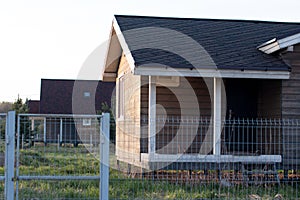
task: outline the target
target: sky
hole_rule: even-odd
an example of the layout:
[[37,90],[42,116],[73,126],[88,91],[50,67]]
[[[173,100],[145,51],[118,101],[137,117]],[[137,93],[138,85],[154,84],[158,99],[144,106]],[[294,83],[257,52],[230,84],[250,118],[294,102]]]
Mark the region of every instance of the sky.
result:
[[266,21],[300,22],[300,0],[294,0],[180,0],[153,0],[149,1],[139,0],[113,0],[107,1],[98,0],[0,0],[0,102],[5,101],[14,102],[19,95],[22,99],[40,100],[40,84],[42,78],[53,79],[99,79],[99,74],[89,73],[82,76],[80,74],[82,67],[86,60],[97,47],[102,46],[104,51],[99,53],[99,59],[96,64],[100,72],[103,65],[106,46],[109,35],[114,14],[154,16],[200,18],[229,19],[261,20]]

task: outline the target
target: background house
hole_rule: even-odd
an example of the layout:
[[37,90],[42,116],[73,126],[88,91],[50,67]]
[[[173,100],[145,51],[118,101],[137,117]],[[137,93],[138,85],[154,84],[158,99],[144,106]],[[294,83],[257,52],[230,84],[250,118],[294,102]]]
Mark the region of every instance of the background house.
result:
[[[300,119],[299,60],[300,24],[256,21],[170,18],[116,15],[113,21],[106,63],[103,73],[103,80],[116,82],[116,116],[117,120],[116,147],[117,158],[122,161],[146,168],[154,169],[158,166],[181,163],[184,168],[192,168],[184,165],[189,162],[198,164],[193,166],[200,167],[199,163],[256,162],[281,163],[285,169],[296,168],[300,165],[300,149],[295,145],[300,140],[298,130],[284,125],[281,121],[273,124],[264,119]],[[238,118],[238,125],[234,123]]]
[[[101,104],[106,103],[110,108],[111,104],[112,94],[116,84],[106,82],[86,80],[74,80],[52,79],[42,79],[41,82],[40,105],[40,113],[45,114],[75,114],[74,111],[77,114],[96,114],[96,112],[101,110]],[[74,105],[75,99],[78,105]],[[79,108],[73,108],[73,106],[77,106]]]
[[40,112],[40,101],[38,100],[28,100],[27,104],[28,108],[28,112],[34,114],[39,114]]
[[[106,82],[87,80],[76,80],[54,79],[41,79],[41,86],[40,101],[29,101],[29,109],[30,113],[39,113],[46,117],[37,117],[32,120],[36,127],[44,131],[37,131],[41,135],[35,135],[36,140],[39,140],[48,143],[56,142],[63,143],[73,143],[76,145],[81,142],[90,141],[90,133],[94,134],[95,125],[99,121],[91,116],[99,113],[104,108],[110,108],[115,84]],[[78,118],[71,117],[71,115],[85,115]],[[37,106],[39,102],[39,112],[37,112]],[[94,137],[94,141],[98,139]]]

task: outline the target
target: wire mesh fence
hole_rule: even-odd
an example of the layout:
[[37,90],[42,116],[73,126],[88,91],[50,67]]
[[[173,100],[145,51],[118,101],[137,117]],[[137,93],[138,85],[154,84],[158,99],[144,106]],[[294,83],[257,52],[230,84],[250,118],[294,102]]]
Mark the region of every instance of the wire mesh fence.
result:
[[18,122],[17,153],[16,166],[16,197],[20,199],[30,199],[34,198],[41,199],[99,199],[100,161],[100,128],[101,116],[59,115],[27,115],[19,115]]
[[148,151],[149,142],[148,131],[149,120],[146,116],[139,121],[117,121],[116,136],[115,153],[111,150],[110,198],[115,199],[277,199],[299,199],[300,163],[299,135],[300,131],[299,120],[277,119],[239,119],[223,120],[222,125],[222,130],[220,142],[221,150],[221,155],[214,155],[213,129],[211,127],[212,119],[192,116],[170,116],[168,117],[158,117],[154,120],[156,125],[155,152],[152,156]]
[[[116,121],[116,132],[115,141],[111,141],[109,150],[110,156],[109,184],[105,185],[109,191],[109,199],[277,199],[299,199],[299,182],[300,178],[299,147],[299,120],[267,119],[238,119],[226,120],[222,122],[222,132],[220,137],[221,155],[215,155],[212,124],[211,118],[170,116],[171,117],[157,117],[155,121],[157,134],[155,136],[155,154],[148,153],[148,145],[149,141],[148,132],[149,121],[147,117],[143,117],[139,120],[131,121]],[[16,140],[16,165],[14,178],[16,199],[99,199],[101,195],[99,181],[103,175],[100,169],[100,160],[102,139],[100,135],[102,116],[44,115],[36,115],[22,114],[18,116]],[[5,115],[0,115],[0,131],[4,130],[3,145],[1,151],[5,152]],[[4,197],[4,182],[0,182],[0,197]],[[4,165],[0,172],[4,172]]]

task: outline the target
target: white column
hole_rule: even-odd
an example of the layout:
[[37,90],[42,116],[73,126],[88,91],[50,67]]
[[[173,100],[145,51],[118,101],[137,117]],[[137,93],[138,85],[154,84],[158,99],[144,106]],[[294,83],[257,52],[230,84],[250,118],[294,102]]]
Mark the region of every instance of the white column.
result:
[[214,124],[213,131],[214,135],[213,136],[213,154],[216,155],[220,155],[221,153],[221,82],[222,80],[223,79],[214,77],[214,111],[213,115],[214,117],[213,126]]
[[148,115],[148,151],[149,155],[155,153],[156,137],[156,78],[152,76],[149,76],[149,96]]

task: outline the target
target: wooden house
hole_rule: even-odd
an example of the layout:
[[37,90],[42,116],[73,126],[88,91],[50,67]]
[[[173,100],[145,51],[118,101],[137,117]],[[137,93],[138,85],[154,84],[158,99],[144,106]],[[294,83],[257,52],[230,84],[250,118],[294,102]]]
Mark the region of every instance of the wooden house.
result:
[[116,15],[113,21],[105,64],[102,75],[102,80],[116,82],[116,155],[118,160],[149,169],[172,167],[190,169],[205,163],[265,163],[280,163],[285,169],[298,167],[300,163],[300,136],[297,125],[291,129],[284,120],[296,120],[300,118],[300,23],[267,22],[259,21],[172,18]]

